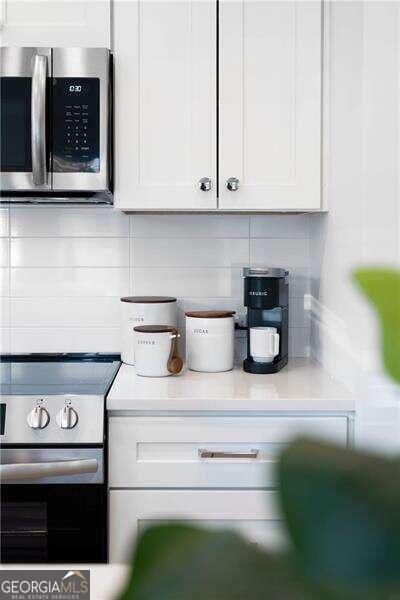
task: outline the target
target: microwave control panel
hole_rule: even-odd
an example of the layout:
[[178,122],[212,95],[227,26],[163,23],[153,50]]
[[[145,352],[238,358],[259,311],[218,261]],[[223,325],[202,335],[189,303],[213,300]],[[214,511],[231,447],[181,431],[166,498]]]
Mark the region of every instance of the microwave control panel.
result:
[[100,168],[100,82],[98,78],[76,77],[78,78],[54,78],[53,83],[53,121],[52,126],[53,148],[53,171],[65,173],[82,173],[86,172],[91,173],[99,172]]

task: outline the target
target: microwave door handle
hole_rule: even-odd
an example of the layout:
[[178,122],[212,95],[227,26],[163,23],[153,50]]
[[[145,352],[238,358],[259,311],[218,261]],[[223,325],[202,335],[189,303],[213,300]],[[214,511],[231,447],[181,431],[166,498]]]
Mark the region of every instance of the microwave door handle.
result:
[[11,482],[17,480],[27,480],[44,477],[70,476],[91,473],[96,473],[98,470],[98,463],[97,459],[83,459],[79,460],[70,460],[49,462],[21,463],[0,465],[0,483]]
[[34,185],[44,185],[46,182],[46,89],[47,64],[47,57],[43,55],[35,55],[33,63],[31,103],[31,143],[32,165],[32,177]]

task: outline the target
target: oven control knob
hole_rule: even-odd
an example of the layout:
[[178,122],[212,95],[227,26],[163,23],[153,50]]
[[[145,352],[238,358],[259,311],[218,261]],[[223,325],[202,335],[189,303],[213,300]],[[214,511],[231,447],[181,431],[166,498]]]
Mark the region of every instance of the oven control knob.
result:
[[28,414],[27,421],[29,426],[34,429],[43,429],[49,424],[50,418],[48,411],[42,406],[38,405]]
[[61,410],[58,415],[57,420],[58,423],[61,429],[71,429],[75,427],[78,421],[78,414],[75,409],[70,406],[66,405]]

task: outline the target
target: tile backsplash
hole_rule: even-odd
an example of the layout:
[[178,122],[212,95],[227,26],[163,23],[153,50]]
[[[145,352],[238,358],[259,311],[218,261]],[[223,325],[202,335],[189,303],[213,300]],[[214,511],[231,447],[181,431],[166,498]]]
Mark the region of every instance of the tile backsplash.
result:
[[[120,351],[120,295],[173,295],[179,297],[180,325],[184,324],[183,312],[190,309],[231,308],[243,312],[241,268],[249,264],[287,267],[291,271],[290,348],[292,355],[305,356],[309,354],[310,332],[308,314],[304,308],[304,294],[308,293],[310,280],[309,223],[307,215],[126,215],[107,207],[10,206],[0,208],[0,278],[1,352],[45,352]],[[243,340],[239,331],[237,343],[239,356],[243,351]]]

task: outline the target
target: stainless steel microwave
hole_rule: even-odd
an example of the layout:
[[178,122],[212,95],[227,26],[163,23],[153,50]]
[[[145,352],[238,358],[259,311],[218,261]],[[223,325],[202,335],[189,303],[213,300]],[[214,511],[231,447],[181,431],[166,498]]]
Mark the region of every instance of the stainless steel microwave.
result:
[[104,48],[28,48],[4,47],[0,49],[1,143],[0,164],[1,178],[0,187],[2,201],[93,201],[112,202],[112,63],[110,51]]

